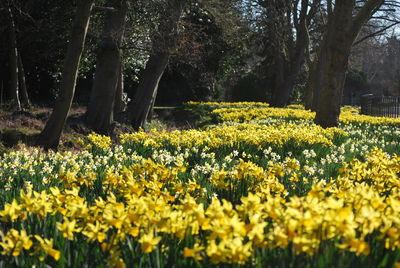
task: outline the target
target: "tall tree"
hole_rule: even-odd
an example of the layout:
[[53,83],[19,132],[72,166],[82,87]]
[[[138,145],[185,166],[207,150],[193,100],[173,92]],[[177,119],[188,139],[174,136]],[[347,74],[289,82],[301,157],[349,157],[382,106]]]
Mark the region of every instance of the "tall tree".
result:
[[123,75],[121,67],[121,44],[125,26],[125,22],[128,8],[127,0],[114,0],[109,3],[116,10],[107,12],[104,22],[103,30],[101,39],[97,53],[97,60],[95,78],[90,100],[86,116],[86,123],[95,131],[104,134],[110,134],[113,120],[114,106],[118,84],[121,75]]
[[296,80],[304,64],[310,40],[309,35],[309,29],[315,14],[321,3],[321,0],[273,0],[263,1],[259,0],[258,3],[264,8],[265,18],[265,33],[267,37],[265,53],[269,55],[267,64],[270,66],[269,71],[273,73],[271,105],[277,107],[283,107],[288,104],[290,97],[293,92]]
[[9,97],[14,105],[16,106],[19,111],[21,107],[19,96],[19,91],[18,68],[18,52],[17,45],[16,30],[15,23],[10,1],[7,1],[8,6],[6,7],[7,11],[8,18],[9,24],[9,56],[10,78]]
[[137,130],[141,127],[143,127],[153,105],[156,97],[159,82],[167,66],[171,54],[177,45],[178,39],[178,34],[179,22],[183,11],[188,1],[186,0],[171,0],[166,2],[166,6],[164,10],[161,11],[158,28],[153,34],[152,41],[152,50],[149,59],[143,72],[135,95],[133,99],[128,105],[128,119],[131,125]]
[[[313,48],[307,58],[308,72],[308,77],[304,94],[304,101],[306,109],[310,109],[316,111],[319,101],[319,96],[322,86],[321,84],[325,66],[324,65],[325,61],[319,61],[318,58],[321,53],[323,43],[323,39],[326,32],[328,18],[333,12],[333,1],[325,1],[325,4],[319,10],[316,17],[319,18],[315,23],[315,28],[311,37],[312,40],[310,48]],[[351,55],[351,62],[356,62],[361,50],[363,54],[368,54],[369,46],[365,44],[375,41],[379,43],[383,41],[377,41],[387,34],[389,29],[400,23],[396,10],[399,6],[393,1],[384,1],[384,2],[376,15],[372,16],[370,20],[364,24],[352,46]],[[356,7],[354,11],[354,16],[362,7],[367,2],[363,0],[361,1],[356,1]],[[370,54],[366,57],[370,60],[374,56]],[[369,72],[368,70],[362,70],[364,71]]]
[[21,55],[21,43],[19,42],[21,38],[17,35],[22,27],[17,27],[18,18],[16,20],[18,13],[22,12],[19,5],[18,5],[17,1],[8,0],[3,7],[7,14],[9,37],[9,56],[10,78],[9,96],[12,102],[16,107],[17,109],[26,108],[30,108],[30,102],[27,90],[25,74],[24,67]]
[[354,0],[336,0],[333,7],[332,1],[328,1],[328,23],[327,28],[318,58],[320,69],[323,65],[323,71],[320,77],[321,81],[321,85],[316,112],[315,122],[323,127],[332,127],[337,126],[340,112],[340,108],[348,61],[352,45],[356,39],[364,23],[369,20],[385,1],[383,0],[370,0],[361,2]]
[[310,110],[314,110],[313,107],[313,98],[315,86],[316,77],[317,73],[317,60],[315,59],[313,60],[309,60],[307,66],[308,64],[308,76],[305,87],[304,92],[304,101],[305,109]]
[[30,101],[26,84],[25,73],[22,60],[21,54],[18,50],[18,78],[19,82],[18,83],[21,95],[21,99],[22,103],[25,108],[30,108],[31,104]]
[[124,74],[123,65],[121,62],[119,69],[118,81],[117,83],[115,96],[114,105],[114,115],[117,115],[121,113],[125,110],[126,106],[126,101],[124,98]]
[[79,64],[83,49],[89,24],[91,11],[94,5],[94,0],[80,0],[77,6],[75,18],[74,20],[67,52],[64,62],[63,71],[59,92],[54,109],[44,129],[41,133],[36,143],[46,149],[55,149],[58,147],[62,131],[74,96]]

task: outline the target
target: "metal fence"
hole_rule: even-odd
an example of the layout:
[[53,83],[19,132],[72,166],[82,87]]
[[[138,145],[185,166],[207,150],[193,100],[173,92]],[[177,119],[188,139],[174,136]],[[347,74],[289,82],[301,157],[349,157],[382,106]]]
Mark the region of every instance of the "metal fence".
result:
[[371,94],[361,96],[361,113],[367,115],[377,116],[390,117],[394,118],[395,117],[400,117],[400,97],[375,96]]

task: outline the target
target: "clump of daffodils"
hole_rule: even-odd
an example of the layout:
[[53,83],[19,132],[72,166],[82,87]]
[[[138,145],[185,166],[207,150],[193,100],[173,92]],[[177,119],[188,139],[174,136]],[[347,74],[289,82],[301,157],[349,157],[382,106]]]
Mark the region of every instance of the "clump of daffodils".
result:
[[[0,254],[13,265],[13,261],[28,257],[30,261],[43,265],[61,264],[72,256],[68,246],[84,252],[89,248],[98,253],[98,260],[108,266],[125,267],[141,261],[164,261],[174,257],[176,262],[201,265],[220,264],[254,265],[267,256],[286,251],[304,257],[319,257],[321,250],[329,250],[353,256],[371,256],[377,246],[388,255],[400,251],[400,157],[389,150],[400,146],[398,140],[391,137],[400,134],[395,128],[378,124],[349,108],[344,109],[354,123],[346,123],[339,128],[323,129],[307,121],[312,114],[295,105],[287,109],[271,109],[267,105],[229,104],[210,104],[221,117],[235,121],[200,130],[136,132],[121,135],[121,143],[113,145],[109,137],[93,134],[88,135],[89,145],[95,149],[76,152],[41,152],[26,148],[5,154],[0,162],[0,189],[2,196],[0,207]],[[369,124],[370,136],[366,137],[362,124]]]

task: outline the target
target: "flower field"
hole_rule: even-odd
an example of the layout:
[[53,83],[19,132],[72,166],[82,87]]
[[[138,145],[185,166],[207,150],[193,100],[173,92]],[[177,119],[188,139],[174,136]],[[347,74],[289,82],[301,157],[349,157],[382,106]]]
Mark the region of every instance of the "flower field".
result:
[[0,267],[22,266],[81,267],[218,267],[400,267],[400,119],[360,116],[356,108],[343,107],[340,128],[323,129],[312,123],[314,114],[297,105],[282,109],[275,109],[261,103],[187,103],[188,107],[201,116],[211,118],[215,124],[203,129],[142,132],[122,134],[116,142],[108,137],[92,134],[85,140],[77,140],[83,150],[60,152],[43,152],[36,148],[22,147],[1,157],[0,166]]

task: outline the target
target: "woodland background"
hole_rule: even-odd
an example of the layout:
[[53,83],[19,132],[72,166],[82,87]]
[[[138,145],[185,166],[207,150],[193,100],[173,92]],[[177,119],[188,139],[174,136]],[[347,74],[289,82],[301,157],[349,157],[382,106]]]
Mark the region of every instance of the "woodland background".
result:
[[101,134],[111,134],[114,121],[123,121],[138,129],[143,126],[154,106],[177,106],[188,101],[264,101],[275,107],[284,107],[289,104],[300,103],[317,112],[315,123],[325,127],[336,126],[341,105],[359,105],[361,95],[371,93],[377,95],[400,96],[400,60],[399,1],[377,0],[217,0],[132,0],[33,1],[5,0],[0,3],[0,101],[3,108],[21,110],[33,106],[56,107],[36,143],[47,148],[57,147],[71,104],[87,107],[83,120],[90,129]]

